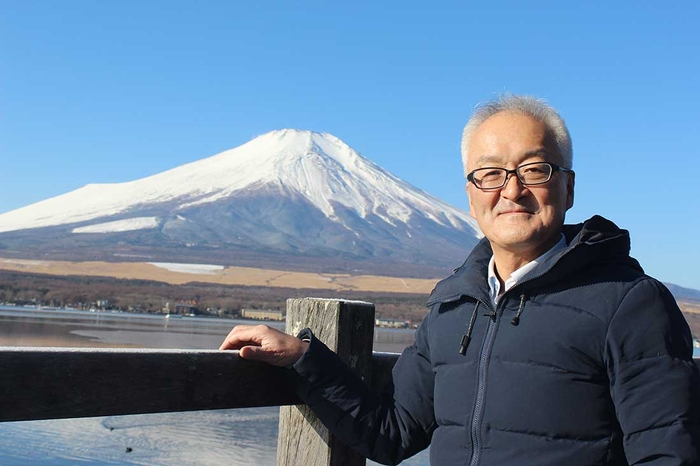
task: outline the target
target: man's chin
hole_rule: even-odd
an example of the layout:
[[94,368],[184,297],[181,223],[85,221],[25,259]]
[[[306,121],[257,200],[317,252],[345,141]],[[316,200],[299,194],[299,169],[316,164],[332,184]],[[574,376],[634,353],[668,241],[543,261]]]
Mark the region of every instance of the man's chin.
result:
[[510,215],[498,218],[498,222],[495,222],[491,231],[504,242],[516,245],[522,245],[531,243],[538,234],[539,229],[531,223],[532,217],[527,215],[521,214],[519,215]]

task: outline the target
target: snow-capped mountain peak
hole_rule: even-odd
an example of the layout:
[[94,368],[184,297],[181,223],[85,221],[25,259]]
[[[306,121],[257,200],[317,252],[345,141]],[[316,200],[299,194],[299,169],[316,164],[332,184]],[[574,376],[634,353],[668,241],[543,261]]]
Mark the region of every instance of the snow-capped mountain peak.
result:
[[465,223],[476,226],[466,214],[415,188],[392,175],[359,154],[338,138],[327,133],[290,129],[283,129],[264,134],[239,147],[136,181],[112,184],[89,184],[82,188],[5,214],[0,215],[0,232],[82,222],[121,214],[139,206],[177,201],[180,210],[218,201],[256,185],[274,185],[302,196],[331,219],[337,219],[334,205],[340,205],[355,212],[363,219],[371,212],[389,223],[405,222],[418,210],[439,224],[457,227]]
[[327,270],[365,270],[366,263],[375,272],[392,274],[400,263],[402,272],[411,266],[421,274],[427,267],[453,268],[482,235],[468,214],[401,180],[364,157],[332,134],[286,129],[264,134],[236,148],[135,181],[111,184],[89,184],[77,190],[0,215],[0,249],[17,251],[30,256],[71,258],[86,257],[112,260],[116,257],[143,257],[162,262],[186,261],[259,265],[263,257],[274,268],[286,261],[296,267],[316,265]]

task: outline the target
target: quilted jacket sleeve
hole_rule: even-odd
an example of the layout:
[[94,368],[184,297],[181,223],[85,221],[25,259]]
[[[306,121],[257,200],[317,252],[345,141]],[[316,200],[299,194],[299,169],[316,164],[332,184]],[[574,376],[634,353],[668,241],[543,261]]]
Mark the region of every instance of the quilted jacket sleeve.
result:
[[334,435],[366,457],[383,464],[395,464],[428,447],[435,424],[433,409],[433,374],[429,360],[426,319],[417,332],[415,344],[405,349],[392,372],[393,382],[381,393],[373,393],[339,358],[308,331],[305,335],[311,337],[309,348],[293,368],[297,375],[298,394]]
[[692,338],[689,328],[669,291],[657,281],[647,278],[636,284],[624,297],[608,328],[605,359],[610,380],[610,390],[623,435],[625,454],[630,465],[700,465],[700,379],[697,367],[692,358]]

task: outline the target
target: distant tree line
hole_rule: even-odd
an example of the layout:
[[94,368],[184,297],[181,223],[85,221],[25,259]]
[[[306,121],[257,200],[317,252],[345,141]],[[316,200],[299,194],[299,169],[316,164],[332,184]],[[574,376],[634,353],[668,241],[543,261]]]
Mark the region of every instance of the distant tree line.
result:
[[399,294],[288,288],[234,286],[199,283],[192,283],[184,285],[172,285],[156,281],[119,279],[102,277],[41,275],[0,270],[0,303],[20,305],[39,305],[47,307],[67,307],[79,309],[107,309],[146,313],[164,313],[167,305],[172,310],[177,302],[196,302],[200,314],[223,317],[239,318],[241,309],[255,309],[286,310],[286,299],[310,296],[368,301],[375,304],[378,317],[407,320],[418,324],[427,313],[426,295]]

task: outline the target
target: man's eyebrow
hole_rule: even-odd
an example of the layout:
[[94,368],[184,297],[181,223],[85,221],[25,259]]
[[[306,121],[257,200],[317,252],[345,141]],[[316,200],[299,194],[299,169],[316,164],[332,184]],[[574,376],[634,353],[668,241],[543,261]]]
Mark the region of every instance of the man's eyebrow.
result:
[[[502,157],[495,155],[484,155],[477,158],[476,161],[477,164],[492,163],[498,163],[503,161]],[[538,149],[534,149],[526,152],[522,155],[526,157],[540,156],[545,157],[551,154],[543,148]]]

